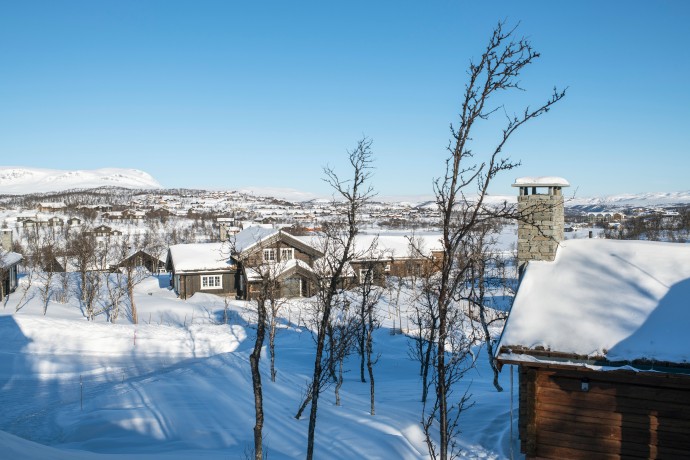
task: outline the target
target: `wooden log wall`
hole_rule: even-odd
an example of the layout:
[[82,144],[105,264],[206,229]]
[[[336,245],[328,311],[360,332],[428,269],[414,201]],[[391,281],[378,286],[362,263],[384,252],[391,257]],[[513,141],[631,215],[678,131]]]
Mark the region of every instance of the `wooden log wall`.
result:
[[[615,371],[603,372],[543,369],[520,367],[520,412],[519,429],[522,450],[528,458],[588,459],[651,458],[690,458],[690,377],[661,373],[657,376]],[[586,378],[588,390],[584,391],[581,385]]]

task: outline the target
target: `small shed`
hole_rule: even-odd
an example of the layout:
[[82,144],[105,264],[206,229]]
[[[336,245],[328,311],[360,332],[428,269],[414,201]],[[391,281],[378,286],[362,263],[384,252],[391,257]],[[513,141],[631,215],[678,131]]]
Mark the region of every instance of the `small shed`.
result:
[[500,366],[517,365],[519,369],[519,432],[522,452],[529,458],[690,458],[690,360],[690,244],[587,239],[561,241],[554,261],[530,261],[526,268],[495,355]]

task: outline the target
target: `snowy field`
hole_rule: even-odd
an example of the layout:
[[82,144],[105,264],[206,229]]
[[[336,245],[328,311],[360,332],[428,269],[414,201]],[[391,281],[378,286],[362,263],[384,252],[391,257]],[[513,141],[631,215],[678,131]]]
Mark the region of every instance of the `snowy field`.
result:
[[[224,301],[219,297],[200,293],[183,302],[168,289],[169,277],[149,277],[135,288],[140,324],[134,326],[124,314],[116,324],[107,323],[101,315],[94,323],[86,320],[74,298],[65,304],[50,302],[45,317],[39,294],[31,298],[15,313],[26,280],[0,308],[0,335],[2,342],[0,365],[0,457],[16,459],[166,458],[246,458],[253,441],[254,408],[248,357],[255,337],[247,302],[231,301],[228,324],[224,324]],[[375,334],[375,351],[381,356],[376,368],[376,416],[369,415],[369,385],[359,382],[357,355],[347,362],[347,372],[341,392],[343,404],[337,408],[332,388],[326,391],[319,406],[316,442],[316,458],[339,459],[428,459],[420,423],[420,382],[417,363],[408,357],[409,337],[390,333],[396,315],[383,298],[379,312],[383,326]],[[301,325],[304,305],[295,300],[285,311],[276,346],[277,382],[270,383],[267,354],[262,357],[265,412],[264,438],[269,460],[305,457],[308,417],[294,418],[312,369],[314,344],[311,334]],[[505,391],[498,394],[490,383],[492,375],[483,352],[476,367],[461,384],[469,387],[475,404],[461,416],[462,434],[460,440],[463,458],[509,458],[511,453],[510,406],[510,371],[504,368],[501,378]],[[517,423],[517,391],[515,387],[513,422]],[[515,456],[520,451],[514,439]]]

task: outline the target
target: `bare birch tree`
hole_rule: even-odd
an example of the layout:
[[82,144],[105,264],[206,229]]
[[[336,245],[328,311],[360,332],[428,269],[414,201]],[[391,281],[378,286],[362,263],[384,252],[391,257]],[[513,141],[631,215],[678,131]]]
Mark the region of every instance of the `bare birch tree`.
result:
[[[461,103],[458,126],[451,128],[452,137],[445,162],[445,174],[434,182],[434,191],[441,220],[443,253],[438,274],[431,292],[439,320],[435,326],[436,353],[434,365],[435,400],[433,406],[425,405],[426,414],[422,417],[430,456],[444,460],[456,456],[454,440],[458,432],[458,416],[468,402],[467,392],[455,401],[450,400],[454,385],[462,376],[466,367],[462,364],[472,343],[460,332],[465,320],[458,313],[459,292],[465,288],[472,267],[471,254],[475,253],[470,236],[485,221],[502,217],[514,216],[515,210],[509,205],[489,207],[485,202],[489,186],[500,173],[511,170],[520,164],[502,155],[508,141],[517,130],[527,122],[544,114],[557,102],[565,96],[565,92],[555,90],[546,102],[535,109],[528,107],[518,114],[511,115],[500,105],[492,106],[494,97],[507,91],[520,89],[519,78],[524,68],[540,57],[526,38],[515,38],[515,28],[506,30],[503,21],[494,29],[487,46],[477,61],[470,62],[467,82]],[[506,121],[495,145],[484,152],[474,152],[471,145],[473,133],[478,122],[488,119],[500,111],[506,114]],[[432,431],[438,426],[438,446],[433,440]]]
[[[254,442],[253,453],[256,460],[264,459],[263,442],[264,410],[263,405],[263,391],[260,367],[261,352],[265,339],[270,307],[271,325],[270,329],[271,363],[271,379],[275,382],[275,333],[277,316],[281,302],[279,277],[286,266],[286,261],[282,260],[281,251],[273,247],[275,243],[271,238],[266,241],[256,240],[257,248],[247,255],[242,255],[235,246],[235,241],[230,239],[231,253],[241,258],[245,273],[257,289],[253,290],[247,284],[247,290],[255,295],[253,299],[256,306],[256,334],[254,346],[250,355],[250,363],[255,411],[255,424],[253,430]],[[264,258],[264,249],[270,249],[275,257],[271,260]]]
[[353,257],[355,238],[359,231],[359,222],[361,209],[374,193],[368,182],[372,174],[372,162],[371,139],[364,138],[358,142],[354,150],[348,152],[348,157],[352,172],[352,179],[344,179],[329,167],[324,168],[325,180],[332,188],[336,197],[345,201],[345,214],[341,222],[325,226],[324,231],[323,257],[324,269],[319,276],[317,294],[319,310],[313,375],[306,394],[311,403],[307,445],[307,460],[314,458],[314,444],[319,398],[330,363],[324,361],[328,331],[331,326],[331,314],[337,299],[338,290],[342,288],[344,275]]
[[331,329],[332,339],[328,351],[331,357],[330,361],[334,362],[336,367],[335,371],[336,375],[334,389],[336,406],[341,406],[341,400],[340,390],[344,381],[344,360],[352,353],[358,333],[361,329],[359,322],[353,307],[353,303],[343,291],[340,299],[335,303],[335,307],[331,324]]
[[88,232],[73,234],[68,241],[68,245],[67,249],[74,262],[75,268],[78,273],[79,279],[79,283],[76,287],[78,297],[81,301],[85,300],[84,286],[86,285],[86,281],[87,273],[93,268],[96,250],[96,242],[94,237]]
[[[106,279],[106,289],[108,294],[109,304],[107,312],[109,321],[116,322],[119,317],[122,299],[128,294],[126,288],[127,284],[126,280],[125,269],[121,267],[115,267],[112,273]],[[119,261],[125,260],[129,251],[126,240],[121,240],[115,248],[115,254]]]
[[[361,304],[361,322],[360,329],[362,333],[361,345],[363,358],[362,365],[363,367],[365,362],[369,379],[370,395],[370,414],[375,416],[375,381],[373,367],[378,360],[378,357],[374,357],[373,346],[373,333],[379,326],[379,322],[376,313],[376,307],[383,293],[383,290],[374,285],[376,275],[375,268],[379,263],[373,263],[368,265],[362,277],[358,291]],[[376,262],[380,262],[380,257],[377,257]]]

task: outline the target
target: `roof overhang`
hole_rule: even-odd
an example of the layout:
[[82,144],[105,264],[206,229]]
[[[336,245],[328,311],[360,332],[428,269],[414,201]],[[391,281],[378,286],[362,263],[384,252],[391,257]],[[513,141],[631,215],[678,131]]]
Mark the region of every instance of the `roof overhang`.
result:
[[646,359],[641,359],[626,361],[613,361],[601,356],[582,356],[574,354],[549,351],[545,350],[527,350],[516,347],[503,346],[497,354],[496,359],[500,368],[504,365],[515,365],[538,368],[603,372],[620,371],[658,375],[663,374],[670,374],[690,377],[690,363],[678,363],[654,361]]

